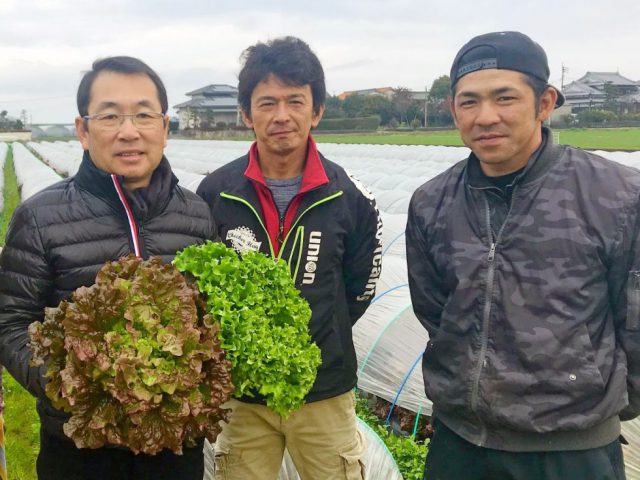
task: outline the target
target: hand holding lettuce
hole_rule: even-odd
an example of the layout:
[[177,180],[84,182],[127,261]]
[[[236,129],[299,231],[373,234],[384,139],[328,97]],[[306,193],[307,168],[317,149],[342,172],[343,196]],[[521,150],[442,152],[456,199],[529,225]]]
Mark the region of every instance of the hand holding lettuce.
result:
[[70,302],[61,302],[60,307],[46,309],[44,323],[36,322],[29,327],[34,365],[48,362],[46,392],[55,407],[72,414],[63,431],[80,447],[98,448],[106,444],[123,445],[135,452],[154,454],[166,447],[181,454],[183,443],[193,447],[197,438],[205,436],[213,442],[220,430],[219,420],[226,419],[226,411],[220,406],[228,400],[233,389],[229,372],[229,363],[220,347],[218,325],[208,316],[203,316],[197,305],[198,293],[172,265],[163,265],[159,257],[144,262],[132,255],[106,264],[100,271],[93,286],[76,289]]
[[269,407],[284,418],[302,405],[315,380],[317,369],[321,362],[320,350],[311,340],[308,329],[311,310],[294,285],[285,261],[277,261],[258,252],[245,252],[241,259],[233,250],[220,243],[207,242],[203,245],[187,247],[176,256],[174,264],[177,268],[194,276],[199,289],[206,297],[208,311],[221,326],[220,336],[222,345],[232,366],[232,376],[236,389],[234,393],[235,397],[262,395]]

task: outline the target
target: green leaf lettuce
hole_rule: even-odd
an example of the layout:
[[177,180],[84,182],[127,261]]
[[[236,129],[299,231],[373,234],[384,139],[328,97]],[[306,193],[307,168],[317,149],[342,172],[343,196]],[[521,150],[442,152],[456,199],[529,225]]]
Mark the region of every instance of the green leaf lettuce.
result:
[[302,405],[316,378],[317,369],[321,362],[320,350],[311,340],[309,333],[310,307],[295,286],[286,263],[281,260],[275,260],[259,252],[245,252],[241,258],[233,250],[218,242],[208,242],[202,245],[188,247],[176,255],[174,265],[180,270],[191,274],[206,299],[208,311],[221,326],[220,335],[221,343],[232,366],[232,377],[236,388],[233,396],[239,397],[261,395],[268,406],[284,418]]

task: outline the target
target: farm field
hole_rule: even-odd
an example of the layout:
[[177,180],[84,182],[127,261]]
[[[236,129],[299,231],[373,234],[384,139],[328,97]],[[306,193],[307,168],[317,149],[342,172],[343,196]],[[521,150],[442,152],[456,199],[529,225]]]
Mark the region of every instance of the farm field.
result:
[[[436,131],[401,133],[386,132],[382,133],[360,134],[331,134],[313,133],[319,143],[341,143],[374,144],[419,145],[436,145],[463,146],[457,130],[446,130],[444,131]],[[554,130],[554,134],[559,136],[559,143],[576,147],[594,150],[624,150],[629,151],[640,150],[640,128],[619,128],[613,129],[601,128],[593,129],[560,129]]]
[[[9,472],[9,478],[13,480],[30,480],[35,479],[35,464],[39,443],[39,421],[35,409],[35,399],[14,380],[5,370],[3,376],[3,381],[5,404],[4,416],[5,420],[5,453],[7,460]],[[12,155],[9,151],[2,174],[4,178],[4,208],[0,217],[0,248],[4,245],[5,236],[11,214],[20,201],[19,193],[13,166]]]
[[[413,414],[431,414],[431,405],[424,395],[422,374],[418,364],[429,336],[413,314],[407,284],[404,232],[408,202],[413,191],[420,185],[466,156],[469,150],[460,147],[407,145],[355,145],[324,143],[327,137],[321,137],[320,149],[327,157],[344,166],[374,192],[383,220],[383,269],[376,296],[370,308],[353,329],[359,367],[358,389],[398,406]],[[82,152],[77,141],[73,142],[45,142],[13,143],[5,165],[4,176],[5,211],[0,224],[0,247],[4,241],[6,223],[19,198],[25,199],[63,176],[73,175],[79,166]],[[38,443],[38,421],[32,397],[5,373],[6,401],[7,407],[5,414],[7,463],[11,479],[28,480],[35,479],[35,459]],[[235,141],[203,141],[171,139],[168,144],[166,153],[182,186],[195,190],[205,174],[246,152],[250,143]],[[625,455],[628,463],[627,474],[630,479],[640,479],[640,452],[626,448]],[[600,152],[624,164],[640,167],[640,151],[632,153],[620,152]],[[421,444],[407,464],[422,465],[425,446]],[[624,432],[627,438],[640,441],[640,426]],[[403,472],[405,480],[423,478]],[[408,448],[399,446],[399,458]],[[418,430],[420,421],[407,430]],[[389,480],[384,475],[370,480]],[[401,338],[403,348],[397,348]]]

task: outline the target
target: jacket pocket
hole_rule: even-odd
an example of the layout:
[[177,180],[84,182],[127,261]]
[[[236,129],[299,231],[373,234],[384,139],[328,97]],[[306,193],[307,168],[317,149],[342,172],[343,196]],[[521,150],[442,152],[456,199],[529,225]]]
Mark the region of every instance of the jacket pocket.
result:
[[344,480],[363,480],[365,477],[365,469],[362,460],[366,447],[366,442],[360,431],[357,431],[357,435],[355,439],[339,449],[339,454],[342,459],[343,467]]
[[[227,480],[230,476],[230,465],[233,461],[230,446],[219,441],[213,448],[213,470],[216,480]],[[205,452],[205,460],[210,460],[207,456]]]
[[627,283],[627,313],[625,326],[627,330],[640,330],[640,271],[630,271]]

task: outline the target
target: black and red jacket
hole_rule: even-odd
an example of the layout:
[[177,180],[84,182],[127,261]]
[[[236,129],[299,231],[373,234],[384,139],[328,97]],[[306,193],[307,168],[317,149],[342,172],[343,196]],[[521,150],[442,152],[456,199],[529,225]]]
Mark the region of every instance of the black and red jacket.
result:
[[312,312],[309,328],[313,341],[321,348],[322,360],[316,381],[306,400],[311,402],[339,395],[353,388],[357,381],[357,363],[351,330],[352,326],[364,312],[374,297],[376,284],[380,274],[382,222],[373,197],[358,181],[351,177],[339,166],[318,153],[314,141],[310,137],[307,157],[300,192],[292,199],[282,219],[260,170],[255,143],[248,154],[233,161],[207,176],[196,191],[210,206],[216,224],[218,236],[228,245],[240,250],[256,250],[288,262],[296,286],[310,305]]

